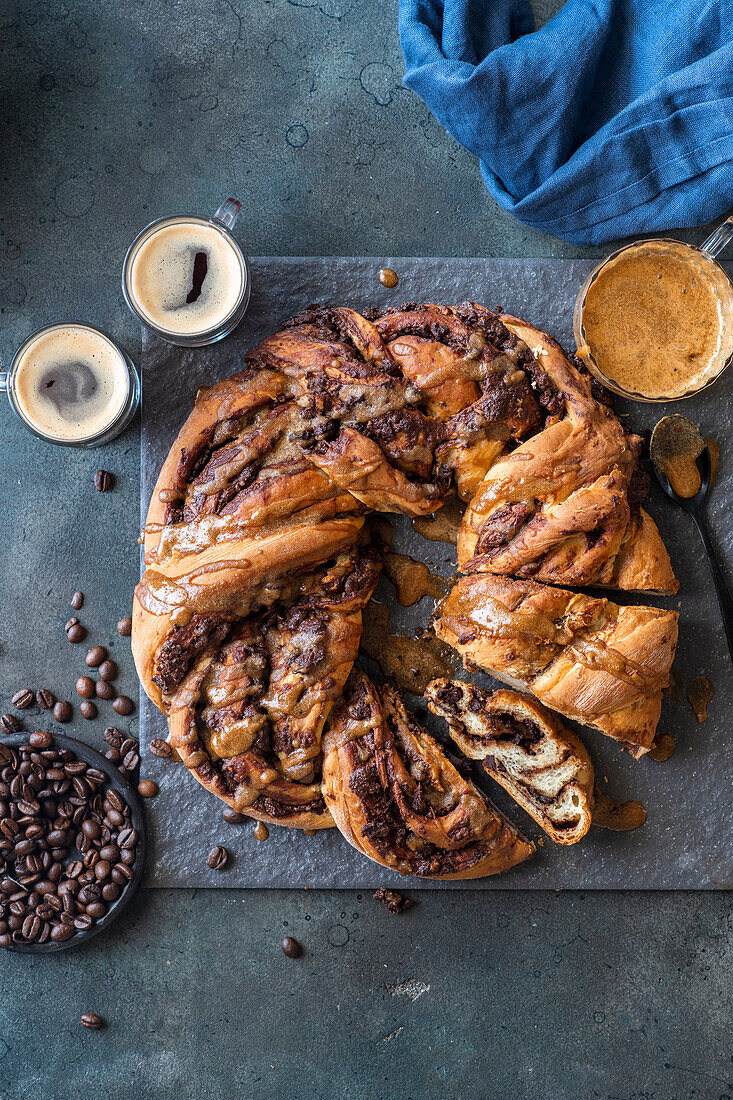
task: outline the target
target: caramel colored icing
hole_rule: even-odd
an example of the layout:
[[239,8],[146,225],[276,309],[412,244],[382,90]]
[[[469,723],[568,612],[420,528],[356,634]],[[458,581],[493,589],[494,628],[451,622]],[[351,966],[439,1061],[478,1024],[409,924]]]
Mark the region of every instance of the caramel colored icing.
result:
[[646,811],[642,803],[632,800],[620,803],[605,794],[596,794],[596,798],[592,813],[592,823],[597,826],[618,831],[629,831],[638,828],[646,822]]
[[687,688],[686,695],[698,722],[701,723],[707,720],[707,708],[714,696],[714,688],[712,683],[707,677],[701,676],[692,680]]
[[413,529],[423,537],[431,541],[438,541],[456,545],[463,514],[463,508],[458,500],[453,499],[438,511],[433,514],[414,518],[412,522]]
[[676,748],[674,738],[669,734],[657,734],[648,754],[650,758],[658,762],[665,762],[673,756]]
[[437,600],[447,595],[453,585],[451,581],[431,573],[425,564],[417,561],[407,555],[391,552],[386,555],[384,562],[384,572],[394,586],[398,603],[404,607],[413,605],[427,595]]
[[706,383],[714,374],[721,355],[726,300],[723,274],[696,250],[675,241],[651,241],[624,250],[600,272],[587,291],[582,318],[586,343],[601,372],[624,390],[636,392],[650,398],[677,397]]
[[373,599],[366,607],[363,613],[363,632],[359,650],[378,664],[384,676],[400,690],[421,696],[430,681],[437,678],[450,677],[458,663],[455,651],[432,636],[427,636],[419,639],[405,635],[390,633],[390,621],[389,608]]

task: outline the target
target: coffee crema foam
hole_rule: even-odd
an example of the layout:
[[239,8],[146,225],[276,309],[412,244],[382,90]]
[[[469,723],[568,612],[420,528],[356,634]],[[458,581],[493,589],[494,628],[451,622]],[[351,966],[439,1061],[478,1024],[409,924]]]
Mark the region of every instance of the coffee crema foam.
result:
[[130,383],[127,364],[121,352],[101,333],[80,325],[67,325],[47,330],[39,335],[24,351],[15,368],[13,383],[13,391],[16,404],[23,417],[41,434],[61,442],[77,442],[93,438],[107,429],[120,415],[127,401]]
[[222,232],[210,224],[187,219],[163,225],[144,239],[133,257],[128,277],[128,290],[137,309],[150,324],[161,331],[182,336],[198,336],[214,330],[232,314],[241,300],[245,283],[244,267],[237,250]]

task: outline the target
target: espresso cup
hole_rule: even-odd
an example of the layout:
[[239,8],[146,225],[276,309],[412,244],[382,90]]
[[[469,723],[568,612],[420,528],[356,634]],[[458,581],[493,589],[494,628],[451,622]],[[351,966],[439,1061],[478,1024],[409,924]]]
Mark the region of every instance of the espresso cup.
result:
[[596,266],[582,285],[575,304],[573,326],[578,356],[605,387],[622,396],[644,402],[680,400],[694,396],[714,383],[733,360],[733,284],[715,258],[733,238],[733,218],[727,219],[698,247],[668,238],[638,240],[617,250]]
[[240,203],[229,197],[210,219],[196,215],[179,215],[158,219],[144,229],[129,247],[123,266],[122,287],[126,302],[142,323],[164,340],[172,344],[195,347],[215,343],[231,333],[243,318],[250,299],[250,275],[247,257],[231,231],[241,209]]
[[27,338],[15,354],[9,372],[0,372],[0,391],[6,391],[12,409],[28,429],[40,439],[62,446],[89,447],[101,445],[119,435],[131,421],[139,404],[140,385],[133,361],[102,330],[77,322],[67,322],[44,327]]

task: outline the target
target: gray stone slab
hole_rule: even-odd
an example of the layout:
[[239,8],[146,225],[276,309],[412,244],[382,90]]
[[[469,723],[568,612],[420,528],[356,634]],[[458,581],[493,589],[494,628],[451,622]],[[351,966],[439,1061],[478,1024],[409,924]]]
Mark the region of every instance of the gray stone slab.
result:
[[[679,597],[638,600],[680,610],[680,642],[675,668],[684,686],[696,675],[709,675],[717,691],[706,723],[698,724],[688,704],[665,698],[660,730],[673,734],[678,750],[668,762],[635,761],[602,735],[586,731],[583,735],[594,759],[600,788],[618,799],[636,798],[643,802],[649,815],[643,828],[631,833],[614,833],[594,827],[581,844],[565,849],[546,842],[535,859],[496,879],[422,886],[458,889],[722,888],[733,882],[729,810],[733,752],[725,721],[731,698],[731,668],[713,589],[699,542],[688,520],[654,486],[648,508],[660,523],[682,586]],[[572,347],[570,323],[575,295],[592,263],[586,260],[438,259],[384,258],[401,275],[398,289],[388,292],[377,282],[377,263],[367,258],[279,258],[254,260],[252,301],[245,321],[231,338],[209,349],[174,349],[146,333],[143,346],[142,519],[161,463],[189,409],[197,387],[225,377],[240,367],[244,353],[287,316],[311,302],[339,302],[356,306],[396,304],[405,300],[460,301],[467,297],[523,315]],[[333,829],[308,837],[297,831],[272,827],[266,844],[257,843],[251,826],[233,827],[222,822],[219,804],[185,770],[148,757],[145,771],[160,782],[161,793],[149,810],[154,854],[147,881],[156,886],[372,887],[401,884],[399,876],[361,857]],[[732,416],[728,380],[680,406],[618,404],[635,428],[651,428],[662,414],[682,408],[711,436],[727,434]],[[733,565],[733,517],[728,506],[733,464],[724,446],[719,479],[710,503],[710,518],[724,561]],[[451,548],[416,537],[408,521],[398,521],[395,545],[449,576]],[[530,835],[540,840],[542,831],[496,786],[483,777],[492,797]],[[416,608],[392,612],[393,627],[406,633],[426,623],[432,605],[425,599]],[[144,740],[165,735],[165,720],[143,697],[140,721]],[[204,860],[213,842],[224,843],[235,855],[226,873],[209,871]],[[409,700],[432,729],[441,729],[413,697]],[[391,588],[384,581],[381,596],[390,599]],[[477,680],[489,686],[491,678],[478,674]]]

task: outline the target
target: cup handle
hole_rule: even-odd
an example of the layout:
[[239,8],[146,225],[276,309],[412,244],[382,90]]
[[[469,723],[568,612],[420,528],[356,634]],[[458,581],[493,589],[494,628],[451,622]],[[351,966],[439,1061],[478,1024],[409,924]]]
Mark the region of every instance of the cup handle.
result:
[[715,229],[711,235],[699,246],[700,250],[708,256],[712,258],[716,257],[733,238],[733,215],[731,215]]
[[218,223],[228,230],[232,229],[242,209],[242,203],[230,197],[225,200],[219,207],[213,216],[211,220]]

